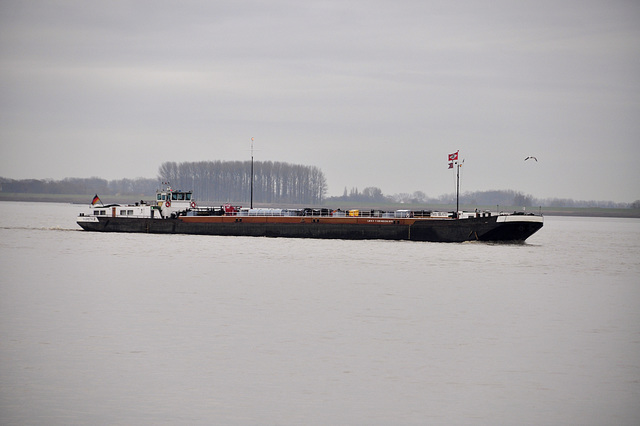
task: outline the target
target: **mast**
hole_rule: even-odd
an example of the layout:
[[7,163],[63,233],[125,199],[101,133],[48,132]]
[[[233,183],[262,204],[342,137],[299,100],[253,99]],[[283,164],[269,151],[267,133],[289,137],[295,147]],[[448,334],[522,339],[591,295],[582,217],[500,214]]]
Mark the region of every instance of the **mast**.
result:
[[459,188],[460,172],[459,174],[460,164],[456,163],[457,180],[456,189],[456,219],[459,219]]
[[253,165],[254,160],[253,151],[253,143],[254,139],[252,136],[251,141],[251,171],[250,192],[250,207],[252,210],[253,206],[253,182],[254,178]]

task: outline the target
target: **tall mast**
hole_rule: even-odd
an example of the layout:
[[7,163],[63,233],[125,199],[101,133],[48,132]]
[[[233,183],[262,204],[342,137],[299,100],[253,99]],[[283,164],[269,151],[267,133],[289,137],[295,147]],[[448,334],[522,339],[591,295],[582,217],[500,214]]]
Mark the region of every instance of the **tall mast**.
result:
[[254,160],[253,153],[253,143],[254,139],[252,136],[251,141],[251,171],[250,192],[250,207],[252,210],[253,206],[253,182],[254,178],[253,165]]
[[456,191],[456,219],[460,218],[459,217],[459,181],[460,177],[459,173],[460,165],[459,163],[456,163],[457,178]]

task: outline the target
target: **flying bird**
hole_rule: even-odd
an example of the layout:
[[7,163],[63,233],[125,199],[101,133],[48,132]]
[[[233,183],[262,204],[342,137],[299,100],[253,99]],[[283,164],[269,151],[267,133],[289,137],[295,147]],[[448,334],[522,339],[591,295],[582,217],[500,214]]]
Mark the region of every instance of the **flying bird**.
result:
[[528,161],[526,160],[532,159],[536,161],[537,163],[538,161],[538,159],[534,156],[529,156],[527,157],[526,157],[524,161]]

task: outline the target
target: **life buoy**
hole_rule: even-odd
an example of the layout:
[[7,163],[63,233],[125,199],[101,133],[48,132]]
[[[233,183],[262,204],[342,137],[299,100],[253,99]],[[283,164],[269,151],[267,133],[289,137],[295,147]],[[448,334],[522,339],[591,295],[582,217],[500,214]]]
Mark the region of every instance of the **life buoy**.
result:
[[191,204],[191,208],[195,209],[196,208],[196,204],[195,201],[192,201]]
[[170,199],[169,201],[168,199],[165,203],[165,207],[169,208],[171,205]]

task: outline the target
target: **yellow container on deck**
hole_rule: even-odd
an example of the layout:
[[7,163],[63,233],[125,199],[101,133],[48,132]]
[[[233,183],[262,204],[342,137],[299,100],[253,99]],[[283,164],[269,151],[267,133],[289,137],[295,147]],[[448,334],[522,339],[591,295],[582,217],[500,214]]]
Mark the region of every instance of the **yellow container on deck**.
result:
[[357,210],[349,210],[349,216],[354,217],[360,216],[359,215],[359,210],[355,209]]

